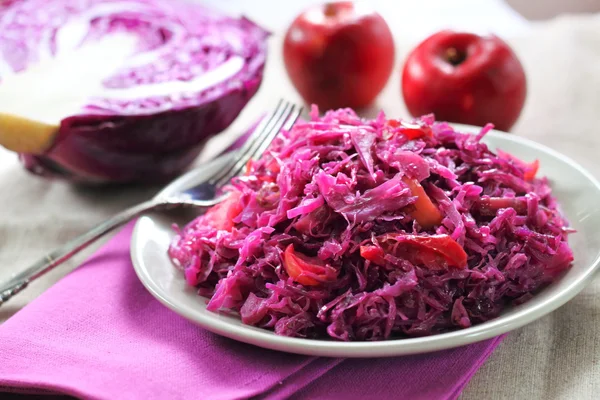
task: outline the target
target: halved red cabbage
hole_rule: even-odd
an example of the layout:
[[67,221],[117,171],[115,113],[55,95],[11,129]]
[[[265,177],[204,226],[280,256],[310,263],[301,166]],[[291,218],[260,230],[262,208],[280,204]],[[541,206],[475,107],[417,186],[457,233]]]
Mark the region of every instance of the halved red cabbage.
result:
[[[11,97],[24,104],[15,112],[14,102],[0,99],[0,144],[19,152],[26,167],[35,173],[67,176],[82,181],[144,181],[165,179],[178,173],[196,157],[206,140],[229,125],[259,88],[265,62],[267,32],[246,18],[231,18],[199,5],[177,0],[23,0],[0,4],[0,87],[12,88],[20,95]],[[38,65],[51,65],[53,79],[38,79],[40,85],[48,84],[49,88],[20,90],[19,74],[33,72]],[[60,101],[67,96],[57,91],[67,92],[77,100],[62,107]],[[92,79],[100,79],[91,93],[81,93]],[[96,43],[104,44],[105,56],[97,51]],[[53,93],[54,97],[40,100],[46,93]],[[129,42],[131,49],[122,48]]]
[[[398,124],[390,124],[382,113],[376,120],[360,119],[351,109],[328,111],[322,118],[314,108],[310,121],[299,122],[288,132],[282,132],[261,159],[251,164],[247,175],[234,179],[229,189],[236,191],[240,200],[234,213],[222,212],[222,219],[235,215],[226,230],[215,230],[209,223],[216,215],[200,216],[178,231],[168,251],[171,257],[200,295],[208,297],[208,310],[239,312],[242,322],[288,336],[345,340],[377,340],[428,335],[470,327],[495,317],[508,306],[525,302],[572,266],[573,254],[566,239],[571,231],[557,205],[546,177],[534,178],[527,163],[491,151],[481,139],[492,127],[488,125],[477,135],[462,133],[428,115],[415,122],[428,134],[417,135]],[[417,196],[425,196],[444,218],[427,228],[419,223]],[[291,250],[298,253],[301,261],[288,268],[285,254]],[[405,177],[420,183],[424,192],[415,195]],[[327,276],[318,273],[325,266],[335,271]],[[298,269],[306,271],[303,279]]]

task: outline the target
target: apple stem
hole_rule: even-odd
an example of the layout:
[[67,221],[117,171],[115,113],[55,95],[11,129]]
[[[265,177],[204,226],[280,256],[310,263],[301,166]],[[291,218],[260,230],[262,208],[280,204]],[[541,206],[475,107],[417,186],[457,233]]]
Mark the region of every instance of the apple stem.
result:
[[456,66],[460,64],[466,59],[466,55],[465,53],[460,51],[453,47],[450,48],[446,50],[446,58],[448,62],[454,66]]
[[334,3],[326,3],[324,6],[324,14],[329,17],[332,17],[336,15],[337,13],[336,4]]

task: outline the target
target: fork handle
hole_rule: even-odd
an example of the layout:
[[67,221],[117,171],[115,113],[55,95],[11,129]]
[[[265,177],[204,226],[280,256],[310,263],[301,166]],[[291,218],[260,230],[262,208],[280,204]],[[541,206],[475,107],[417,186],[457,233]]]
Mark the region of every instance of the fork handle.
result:
[[64,245],[40,259],[23,271],[13,275],[7,281],[0,283],[0,306],[6,302],[15,295],[27,287],[29,283],[61,264],[112,230],[123,225],[140,214],[147,212],[162,206],[166,206],[169,204],[155,200],[149,200],[122,211],[109,219],[99,224],[85,233],[73,239]]

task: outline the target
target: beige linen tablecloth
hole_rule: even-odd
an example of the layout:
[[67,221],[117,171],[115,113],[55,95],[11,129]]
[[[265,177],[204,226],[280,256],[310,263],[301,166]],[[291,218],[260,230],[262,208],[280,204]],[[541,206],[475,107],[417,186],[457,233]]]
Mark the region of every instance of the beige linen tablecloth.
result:
[[[513,133],[534,139],[562,152],[578,161],[600,178],[600,15],[587,16],[568,16],[538,25],[527,36],[509,41],[527,69],[529,94],[523,115]],[[463,393],[462,399],[590,399],[600,397],[600,282],[598,278],[573,300],[552,314],[510,334],[476,375]],[[159,188],[86,189],[75,187],[64,182],[51,182],[29,175],[18,165],[14,156],[2,151],[0,155],[0,279],[21,268],[110,215],[155,193]],[[210,143],[199,162],[224,147],[266,108],[272,106],[279,96],[300,101],[288,82],[279,57],[281,38],[275,35],[271,42],[272,50],[261,91],[226,133]],[[89,252],[54,270],[0,309],[0,321],[5,320],[76,266]],[[374,108],[367,113],[374,115],[380,106],[391,116],[407,116],[399,91],[399,71],[405,55],[415,43],[403,43],[398,41],[398,63],[392,79]]]

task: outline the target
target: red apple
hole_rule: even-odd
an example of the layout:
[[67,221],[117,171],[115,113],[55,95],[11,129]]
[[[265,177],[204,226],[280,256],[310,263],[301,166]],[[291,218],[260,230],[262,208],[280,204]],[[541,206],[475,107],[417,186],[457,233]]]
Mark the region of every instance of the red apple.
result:
[[402,91],[407,108],[413,116],[419,116],[433,112],[438,120],[482,126],[491,122],[497,129],[508,131],[518,119],[526,98],[526,77],[520,61],[508,45],[495,35],[481,36],[470,33],[443,31],[431,36],[417,46],[410,54],[405,63],[402,74]]
[[298,16],[293,22],[286,33],[283,48],[284,63],[292,83],[306,102],[316,104],[323,109],[347,107],[360,108],[370,105],[385,86],[393,70],[394,58],[394,44],[392,34],[385,20],[365,3],[343,2],[334,2],[311,7]]

